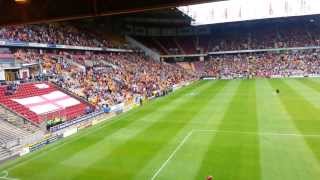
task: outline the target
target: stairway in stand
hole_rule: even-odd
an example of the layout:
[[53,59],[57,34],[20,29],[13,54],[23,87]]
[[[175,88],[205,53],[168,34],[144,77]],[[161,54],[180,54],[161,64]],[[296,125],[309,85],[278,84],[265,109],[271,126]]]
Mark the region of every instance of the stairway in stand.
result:
[[0,147],[0,161],[3,160],[4,160],[10,157],[11,156],[11,152],[7,149],[2,147]]

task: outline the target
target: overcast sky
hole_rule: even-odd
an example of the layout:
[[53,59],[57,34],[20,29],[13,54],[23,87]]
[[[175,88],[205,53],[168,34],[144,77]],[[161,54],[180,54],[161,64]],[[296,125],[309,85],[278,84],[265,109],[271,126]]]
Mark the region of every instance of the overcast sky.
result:
[[237,21],[268,18],[277,17],[292,16],[305,15],[316,14],[320,14],[320,0],[229,0],[227,1],[215,2],[189,6],[180,7],[179,9],[186,13],[195,19],[195,25],[206,24],[211,24],[216,23]]

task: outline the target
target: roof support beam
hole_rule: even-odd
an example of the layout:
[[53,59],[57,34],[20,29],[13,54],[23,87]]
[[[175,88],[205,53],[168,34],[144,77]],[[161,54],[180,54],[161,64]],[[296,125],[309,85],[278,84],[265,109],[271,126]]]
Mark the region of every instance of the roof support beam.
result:
[[0,0],[0,25],[20,24],[31,23],[36,23],[52,21],[56,21],[76,19],[100,16],[105,16],[119,14],[139,12],[158,9],[175,7],[185,5],[216,1],[222,1],[220,0],[115,0],[46,0],[27,0],[28,2],[23,4],[19,3],[18,4],[13,0]]

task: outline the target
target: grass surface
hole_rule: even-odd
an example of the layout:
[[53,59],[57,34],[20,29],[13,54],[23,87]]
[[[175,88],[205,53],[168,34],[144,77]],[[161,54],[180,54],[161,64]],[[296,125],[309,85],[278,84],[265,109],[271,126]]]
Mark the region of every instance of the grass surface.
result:
[[[218,180],[256,180],[260,179],[269,180],[307,180],[320,179],[320,79],[286,79],[272,80],[260,79],[258,80],[199,81],[168,96],[151,102],[142,107],[121,115],[110,121],[82,131],[71,137],[50,145],[41,150],[0,166],[0,179],[14,178],[23,180],[66,179],[106,179],[111,180],[126,179],[145,180],[167,179],[172,180],[205,179],[209,174]],[[280,89],[280,94],[275,94],[276,89]]]

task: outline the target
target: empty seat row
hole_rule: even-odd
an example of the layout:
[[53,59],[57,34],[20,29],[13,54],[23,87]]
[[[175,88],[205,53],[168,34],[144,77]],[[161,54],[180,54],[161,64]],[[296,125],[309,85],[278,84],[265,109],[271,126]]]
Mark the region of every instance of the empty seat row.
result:
[[67,108],[59,111],[50,113],[43,115],[39,115],[32,111],[27,107],[12,100],[13,99],[21,99],[29,97],[38,96],[44,95],[58,90],[58,89],[51,85],[52,84],[47,83],[48,87],[46,88],[41,89],[36,87],[36,83],[29,83],[25,84],[20,84],[17,90],[16,90],[14,94],[5,96],[6,87],[4,86],[0,86],[0,104],[28,120],[33,122],[37,124],[41,124],[44,121],[60,116],[67,119],[68,120],[78,117],[84,114],[87,105],[83,103],[73,106]]

